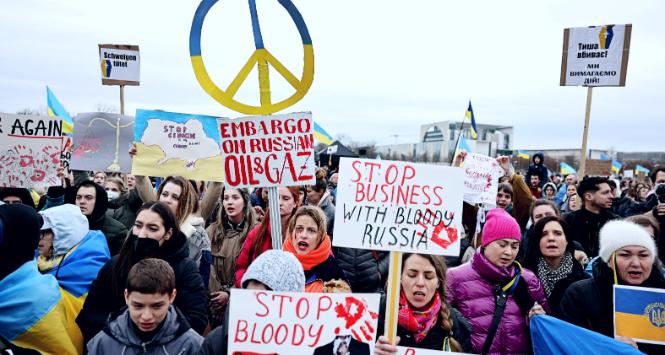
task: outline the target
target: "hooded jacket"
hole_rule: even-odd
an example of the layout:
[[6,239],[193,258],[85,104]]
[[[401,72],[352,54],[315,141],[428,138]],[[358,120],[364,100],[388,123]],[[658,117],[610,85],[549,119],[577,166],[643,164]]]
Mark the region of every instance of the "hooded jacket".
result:
[[[610,337],[614,337],[614,326],[613,293],[614,277],[613,272],[605,262],[598,260],[593,265],[593,278],[579,281],[572,284],[567,290],[562,298],[560,307],[563,320],[576,325]],[[659,269],[654,265],[651,274],[640,286],[661,289],[665,289],[665,280]],[[665,346],[638,343],[639,350],[651,354],[664,354]]]
[[228,292],[235,282],[236,261],[243,247],[243,244],[246,239],[249,232],[256,224],[251,204],[249,202],[249,194],[242,190],[239,190],[243,196],[243,200],[247,201],[243,214],[243,219],[241,223],[236,225],[229,221],[225,211],[222,211],[222,218],[218,220],[207,228],[207,234],[211,240],[212,266],[212,271],[210,276],[209,289],[212,293],[220,290]]
[[174,306],[170,306],[167,315],[160,328],[150,341],[143,342],[135,332],[129,312],[126,308],[121,312],[112,315],[103,330],[94,337],[87,345],[88,354],[120,354],[124,355],[139,354],[198,354],[203,338],[192,329],[179,311]]
[[[182,312],[189,323],[195,331],[202,333],[207,324],[207,293],[197,267],[193,261],[188,257],[189,253],[185,235],[179,234],[172,237],[168,247],[162,247],[156,257],[167,261],[174,271],[176,282],[177,293],[174,303]],[[90,339],[102,329],[110,313],[120,309],[126,304],[122,295],[114,292],[112,282],[112,272],[120,256],[116,255],[104,265],[92,285],[81,312],[76,320],[86,340]]]
[[[482,349],[488,334],[495,310],[495,286],[511,279],[516,267],[515,263],[509,268],[503,268],[493,265],[483,254],[480,248],[474,255],[470,262],[448,270],[446,279],[448,290],[447,298],[449,305],[457,309],[468,320],[472,327],[471,338],[473,351],[479,353]],[[490,349],[490,353],[503,354],[525,354],[530,352],[529,334],[527,313],[522,310],[516,298],[518,292],[510,295]],[[522,278],[519,282],[525,284],[528,297],[530,298],[528,308],[536,301],[549,313],[549,308],[543,287],[535,275],[527,269],[522,269],[521,274]]]
[[2,188],[0,191],[0,200],[3,200],[5,197],[12,196],[18,197],[21,201],[22,204],[35,208],[35,204],[31,194],[29,190],[25,188]]
[[[532,160],[533,164],[529,165],[526,176],[527,178],[532,175],[538,175],[540,179],[540,186],[543,187],[548,181],[548,171],[544,164],[544,157],[543,153],[537,153],[533,155]],[[535,157],[540,157],[540,163],[538,164],[535,163]]]
[[[105,235],[111,255],[115,255],[119,252],[128,233],[128,229],[121,223],[106,214],[108,207],[108,199],[106,191],[99,185],[93,183],[89,185],[85,185],[86,187],[93,186],[96,191],[94,208],[91,214],[87,216],[90,230],[99,230]],[[79,185],[76,190],[80,189],[82,185]]]

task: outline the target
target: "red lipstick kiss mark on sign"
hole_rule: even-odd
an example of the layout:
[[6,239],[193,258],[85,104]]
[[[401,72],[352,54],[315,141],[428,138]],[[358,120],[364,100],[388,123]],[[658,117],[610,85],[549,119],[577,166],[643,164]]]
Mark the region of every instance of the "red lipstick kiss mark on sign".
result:
[[[458,233],[456,228],[452,227],[446,227],[443,222],[440,222],[434,230],[432,237],[432,241],[443,248],[443,249],[447,249],[451,244],[455,243],[458,239]],[[441,232],[445,230],[448,239],[444,239],[440,237]]]

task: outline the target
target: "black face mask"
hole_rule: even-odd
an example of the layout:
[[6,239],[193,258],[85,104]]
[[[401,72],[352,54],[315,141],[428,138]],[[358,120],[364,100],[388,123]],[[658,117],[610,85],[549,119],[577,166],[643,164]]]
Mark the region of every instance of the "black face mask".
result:
[[142,259],[154,256],[158,251],[160,246],[158,241],[154,239],[145,237],[146,238],[140,238],[136,235],[132,235],[133,241],[133,246],[134,256],[138,259]]

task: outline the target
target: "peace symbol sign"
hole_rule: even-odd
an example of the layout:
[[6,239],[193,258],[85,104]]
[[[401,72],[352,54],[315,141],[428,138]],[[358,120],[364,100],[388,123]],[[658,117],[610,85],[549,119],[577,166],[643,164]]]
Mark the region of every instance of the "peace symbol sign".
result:
[[[220,89],[211,79],[203,63],[201,52],[201,31],[203,22],[209,10],[219,0],[202,0],[195,13],[190,34],[189,46],[192,64],[197,80],[206,92],[223,105],[244,114],[265,115],[277,112],[294,104],[303,98],[311,86],[314,72],[314,57],[312,43],[306,26],[301,14],[290,0],[277,0],[287,10],[298,30],[302,40],[304,52],[303,71],[300,79],[296,78],[287,68],[264,47],[258,19],[255,0],[248,0],[250,10],[254,40],[256,49],[233,80],[225,90]],[[233,98],[251,71],[255,64],[258,68],[260,96],[260,106],[254,106],[242,103]],[[268,68],[270,64],[296,91],[293,95],[279,102],[272,103]]]

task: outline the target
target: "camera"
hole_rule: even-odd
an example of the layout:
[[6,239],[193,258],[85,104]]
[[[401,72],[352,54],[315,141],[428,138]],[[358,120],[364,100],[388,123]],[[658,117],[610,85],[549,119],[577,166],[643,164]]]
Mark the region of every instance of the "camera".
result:
[[659,204],[660,203],[665,203],[665,184],[661,184],[663,183],[656,185],[655,193],[657,196]]

